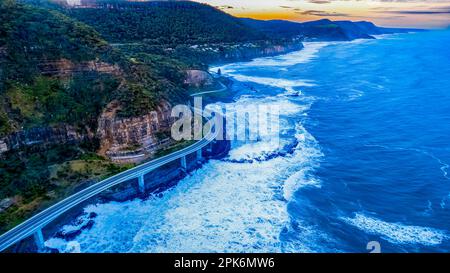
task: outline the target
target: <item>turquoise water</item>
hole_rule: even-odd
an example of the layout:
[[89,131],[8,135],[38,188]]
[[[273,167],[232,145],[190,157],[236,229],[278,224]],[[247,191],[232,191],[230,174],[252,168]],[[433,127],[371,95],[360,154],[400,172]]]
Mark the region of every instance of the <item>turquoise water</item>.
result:
[[[282,145],[275,147],[265,137],[254,143],[233,142],[229,157],[219,160],[212,160],[180,181],[178,185],[159,196],[128,201],[92,205],[85,208],[85,213],[96,212],[95,224],[70,242],[57,238],[48,239],[47,245],[63,251],[100,252],[367,252],[368,241],[379,241],[382,252],[448,252],[450,247],[450,177],[448,173],[450,160],[450,49],[450,32],[430,32],[384,36],[374,40],[332,43],[306,43],[304,50],[277,57],[256,59],[250,62],[232,64],[221,67],[224,74],[235,79],[236,94],[232,106],[255,104],[281,106],[280,132]],[[62,229],[68,231],[78,228],[86,219],[82,217]]]

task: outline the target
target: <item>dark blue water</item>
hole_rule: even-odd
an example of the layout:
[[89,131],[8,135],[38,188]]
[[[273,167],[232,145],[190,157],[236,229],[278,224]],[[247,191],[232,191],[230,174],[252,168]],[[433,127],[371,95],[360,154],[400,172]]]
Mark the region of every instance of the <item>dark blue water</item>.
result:
[[[295,77],[300,74],[302,78],[314,79],[317,86],[304,88],[304,94],[317,98],[309,111],[305,127],[318,141],[324,155],[320,166],[315,173],[323,186],[319,189],[302,188],[296,193],[295,198],[289,205],[289,211],[293,218],[318,226],[334,239],[326,247],[344,251],[364,251],[366,242],[375,240],[381,243],[382,251],[393,252],[416,251],[450,251],[449,235],[450,227],[450,177],[447,173],[450,160],[450,51],[450,32],[435,32],[397,35],[371,42],[333,45],[322,48],[317,59],[307,64],[300,64],[291,68],[283,76]],[[286,239],[292,238],[293,234],[287,234]]]

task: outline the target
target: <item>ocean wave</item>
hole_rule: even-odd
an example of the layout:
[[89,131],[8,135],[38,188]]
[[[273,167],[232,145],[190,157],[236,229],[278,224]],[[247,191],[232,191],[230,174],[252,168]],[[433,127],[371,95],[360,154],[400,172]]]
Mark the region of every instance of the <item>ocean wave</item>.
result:
[[317,55],[320,49],[327,46],[336,43],[334,42],[304,42],[304,48],[298,51],[293,52],[273,57],[266,57],[256,58],[248,62],[241,62],[211,67],[209,71],[216,72],[220,69],[223,75],[230,74],[235,72],[246,68],[269,67],[276,67],[281,70],[285,69],[287,67],[303,63],[307,63],[313,60]]
[[293,93],[299,90],[294,89],[297,87],[311,87],[317,85],[310,80],[290,80],[278,78],[259,77],[253,76],[249,76],[237,74],[229,74],[236,80],[242,82],[251,82],[268,86],[284,89],[289,92]]
[[450,178],[448,175],[448,170],[450,167],[450,165],[442,160],[431,152],[430,152],[425,149],[416,148],[400,147],[393,147],[384,145],[374,144],[365,144],[365,146],[370,147],[377,147],[388,150],[389,150],[410,151],[420,153],[431,158],[437,162],[440,166],[440,168],[439,168],[442,173],[443,177],[448,180],[450,180]]
[[279,142],[273,141],[260,141],[258,142],[252,142],[244,144],[230,151],[229,155],[223,161],[238,163],[251,163],[257,161],[265,161],[281,156],[285,156],[293,153],[296,143],[290,143],[282,147]]
[[282,237],[282,252],[287,253],[339,253],[343,252],[342,250],[337,248],[338,242],[335,237],[331,236],[325,232],[319,227],[316,225],[312,225],[301,220],[297,219],[298,220],[291,220],[291,224],[284,229],[280,237]]
[[[74,241],[79,243],[83,252],[247,252],[280,252],[280,244],[278,236],[289,218],[284,202],[273,198],[272,187],[276,186],[277,171],[272,164],[263,163],[241,164],[217,161],[211,161],[202,168],[180,182],[177,187],[163,193],[162,198],[154,197],[144,201],[136,200],[120,203],[99,204],[93,207],[98,215],[92,229],[82,232]],[[53,247],[64,253],[67,247],[59,240]],[[55,244],[55,239],[47,240],[47,245]],[[284,161],[280,158],[276,161]]]
[[[294,184],[283,190],[285,178],[304,168],[307,172],[322,154],[315,140],[309,135],[299,122],[295,127],[296,150],[288,156],[273,158],[267,161],[246,163],[237,163],[212,160],[180,181],[177,186],[166,191],[159,196],[154,196],[144,200],[137,199],[121,203],[115,202],[91,205],[84,209],[87,214],[95,213],[95,224],[89,229],[84,230],[75,238],[68,241],[58,238],[51,238],[45,244],[62,252],[73,251],[73,245],[79,245],[80,252],[281,252],[285,250],[279,236],[290,223],[286,199],[276,197],[286,191],[294,192],[297,187],[303,184],[301,176],[291,178]],[[304,249],[297,243],[298,251]],[[291,247],[289,251],[295,251]]]
[[292,199],[294,193],[299,189],[303,187],[310,186],[316,187],[320,188],[320,180],[313,176],[310,176],[311,169],[305,168],[297,172],[296,172],[288,177],[285,182],[283,188],[283,195],[286,200],[288,200]]
[[286,71],[287,67],[303,63],[307,63],[314,59],[321,48],[336,43],[334,42],[305,42],[302,50],[278,56],[257,58],[249,62],[244,62],[228,64],[223,66],[212,67],[210,71],[216,71],[220,69],[223,75],[229,76],[238,81],[243,82],[249,82],[282,89],[286,90],[285,96],[292,95],[297,96],[301,95],[301,90],[297,89],[300,87],[309,87],[316,86],[314,81],[306,79],[297,79],[293,80],[289,79],[265,77],[246,75],[241,72],[247,69],[266,67],[274,67],[281,71]]
[[303,63],[308,63],[316,57],[319,50],[326,46],[333,44],[333,42],[304,42],[304,48],[298,51],[274,57],[264,58],[257,58],[249,62],[242,64],[243,67],[256,67],[273,66],[278,67],[287,66],[291,66]]
[[[401,38],[402,33],[394,33],[392,34],[387,34],[373,35],[373,37],[377,39],[394,40],[400,40]],[[413,33],[412,31],[411,33]]]
[[[262,119],[258,120],[259,126],[250,123],[247,129],[250,135],[257,136],[257,141],[237,141],[232,144],[232,148],[227,157],[224,161],[228,161],[238,163],[250,163],[254,161],[266,161],[278,156],[285,156],[292,153],[298,147],[298,140],[292,136],[292,129],[298,133],[299,128],[291,128],[295,126],[288,122],[287,119],[276,116],[278,113],[273,112],[270,119],[271,124],[268,124],[268,119]],[[265,107],[268,109],[278,108],[280,112],[279,114],[285,117],[294,115],[298,116],[309,109],[310,105],[306,104],[302,105],[294,103],[288,100],[277,97],[254,98],[243,96],[235,103],[225,105],[227,112],[227,117],[231,117],[240,109],[245,109],[247,105],[255,105]],[[234,124],[227,122],[227,131],[230,132]],[[271,128],[278,128],[278,130],[260,130],[260,127]],[[257,122],[254,118],[252,122]]]
[[445,240],[449,239],[448,235],[443,231],[429,227],[415,226],[410,226],[399,223],[389,223],[376,218],[370,217],[360,213],[356,213],[355,217],[351,218],[347,217],[342,217],[341,220],[367,233],[375,235],[379,235],[384,239],[395,244],[419,244],[428,246],[439,245]]

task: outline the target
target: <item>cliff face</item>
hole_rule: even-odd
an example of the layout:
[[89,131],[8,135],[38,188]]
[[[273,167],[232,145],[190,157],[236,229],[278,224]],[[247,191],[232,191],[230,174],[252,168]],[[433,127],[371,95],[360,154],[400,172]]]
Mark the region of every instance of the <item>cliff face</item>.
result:
[[148,157],[158,148],[170,142],[170,130],[173,120],[171,117],[171,105],[167,102],[163,102],[154,110],[145,115],[131,118],[116,118],[116,112],[119,108],[118,104],[114,102],[107,107],[98,120],[98,126],[97,135],[101,141],[99,153],[107,156],[116,161],[134,162],[139,161]]
[[201,70],[187,70],[186,73],[186,78],[184,82],[186,84],[189,86],[193,86],[198,88],[206,86],[211,85],[214,83],[214,79],[212,77],[208,72]]
[[242,60],[246,60],[259,57],[268,57],[288,53],[294,51],[303,49],[303,44],[299,42],[297,43],[289,43],[282,45],[257,46],[251,44],[247,44],[240,47],[236,47],[225,50],[222,56],[223,60],[226,61]]
[[[98,128],[95,136],[100,140],[100,148],[98,153],[119,162],[138,162],[148,157],[157,149],[165,146],[171,143],[170,136],[170,129],[173,122],[173,118],[171,118],[171,105],[167,102],[163,102],[154,110],[145,115],[131,118],[116,118],[116,112],[119,106],[117,102],[113,102],[108,105],[98,120]],[[17,131],[7,136],[0,140],[0,153],[33,145],[40,145],[42,146],[54,144],[75,144],[80,142],[85,139],[92,139],[95,134],[89,133],[78,133],[73,127],[66,125],[62,125],[54,127],[37,127],[26,130]]]
[[[15,149],[19,149],[27,146],[36,145],[61,144],[68,143],[77,143],[87,138],[92,139],[93,135],[87,128],[76,130],[74,126],[64,123],[54,126],[39,126],[24,130],[21,130],[21,124],[14,124],[14,132],[10,133],[2,138],[0,138],[0,153]],[[60,59],[52,61],[40,61],[37,66],[41,75],[51,78],[70,78],[79,73],[88,72],[97,72],[101,74],[108,74],[120,76],[122,72],[118,66],[97,60],[88,61],[76,63],[66,59]],[[9,104],[9,108],[5,107],[6,112],[10,112],[19,111],[15,109],[12,110],[10,104],[5,103],[4,106]],[[15,120],[8,120],[9,124],[13,124]],[[2,49],[0,47],[0,58]],[[0,67],[0,78],[2,69]],[[84,131],[83,133],[79,131]]]
[[252,60],[250,59],[261,57],[268,57],[300,50],[303,48],[303,44],[297,40],[293,40],[282,43],[273,44],[269,42],[251,42],[245,43],[223,44],[216,44],[194,45],[189,48],[193,56],[199,56],[198,58],[202,61],[208,63],[217,63],[241,61]]
[[58,143],[74,143],[78,142],[82,140],[87,136],[81,134],[75,131],[73,127],[66,125],[62,125],[55,127],[38,127],[32,128],[28,130],[23,130],[15,132],[7,136],[0,140],[0,153],[2,153],[12,149],[18,149],[26,146],[37,145],[42,145]]
[[96,72],[110,74],[118,76],[121,74],[121,70],[118,65],[114,65],[97,60],[87,61],[86,62],[74,63],[69,60],[65,59],[60,59],[58,60],[42,62],[38,63],[38,68],[42,75],[51,76],[59,76],[57,77],[71,76],[77,73],[87,72],[94,71]]

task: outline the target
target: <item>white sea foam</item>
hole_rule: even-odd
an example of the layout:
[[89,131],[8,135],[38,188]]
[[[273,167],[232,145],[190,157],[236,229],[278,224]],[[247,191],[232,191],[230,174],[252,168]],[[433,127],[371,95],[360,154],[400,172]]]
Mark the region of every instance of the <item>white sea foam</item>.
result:
[[[135,200],[122,203],[111,202],[86,208],[86,212],[95,211],[98,215],[92,229],[83,231],[76,239],[83,252],[217,252],[281,252],[281,245],[278,236],[289,220],[285,202],[275,199],[273,189],[283,183],[279,176],[279,171],[283,171],[292,165],[306,163],[308,156],[298,153],[292,157],[284,158],[279,157],[267,162],[244,164],[216,161],[211,161],[202,168],[180,182],[176,188],[165,193],[162,198],[151,198],[145,201]],[[59,241],[49,240],[46,245],[65,251],[67,247]]]
[[[258,141],[252,141],[245,143],[233,143],[233,149],[230,151],[227,159],[235,161],[249,161],[254,160],[261,161],[272,157],[281,152],[286,145],[288,145],[295,140],[295,138],[285,139],[279,137],[279,135],[290,126],[286,120],[287,119],[279,119],[281,131],[276,131],[260,132],[257,126],[253,125],[248,128],[251,134],[258,135]],[[255,105],[264,106],[273,109],[276,105],[279,110],[281,115],[286,116],[297,115],[308,110],[310,105],[299,105],[288,100],[275,97],[255,98],[244,96],[239,99],[238,102],[226,105],[227,111],[227,116],[233,115],[235,111],[232,109],[238,109],[247,105]],[[267,123],[269,119],[261,119],[259,122],[259,126],[267,128],[276,128],[274,124],[278,118],[272,115],[270,127]],[[234,124],[226,124],[230,127]]]
[[[401,33],[399,34],[393,33],[395,34],[387,34],[373,35],[373,37],[375,37],[377,39],[394,40],[398,40],[402,38],[400,38]],[[411,33],[413,33],[412,31]]]
[[297,51],[282,55],[273,57],[266,57],[256,58],[248,62],[244,62],[229,64],[221,66],[216,66],[211,68],[211,71],[215,72],[219,69],[221,69],[222,73],[227,74],[235,73],[237,71],[248,68],[267,67],[277,67],[282,70],[286,67],[296,65],[296,64],[307,63],[314,59],[321,48],[335,43],[333,42],[304,42],[304,48],[298,51]]
[[308,87],[315,86],[314,82],[310,80],[291,80],[276,78],[250,76],[235,74],[232,73],[228,75],[232,76],[235,79],[242,82],[251,82],[268,86],[285,89],[286,90],[290,92],[295,92],[295,87]]
[[[286,136],[279,147],[272,145],[270,135],[261,137],[256,143],[241,143],[233,142],[229,156],[223,160],[212,160],[180,181],[177,186],[164,192],[159,196],[151,197],[145,200],[136,199],[124,202],[112,202],[87,206],[84,210],[86,214],[96,213],[95,224],[89,229],[85,229],[71,242],[55,238],[46,241],[46,245],[64,252],[77,251],[73,246],[79,244],[81,252],[257,252],[312,251],[307,241],[297,240],[295,244],[283,242],[279,238],[282,231],[289,228],[290,217],[287,211],[287,203],[297,189],[305,185],[320,184],[309,176],[309,172],[316,167],[318,160],[322,155],[316,140],[304,129],[300,122],[309,106],[291,102],[285,97],[267,97],[263,98],[243,96],[234,104],[279,105],[281,110],[280,133]],[[258,59],[248,63],[223,66],[222,72],[231,74],[238,79],[281,88],[292,91],[297,86],[311,86],[313,82],[305,80],[292,80],[242,76],[238,71],[254,66],[287,66],[309,61],[325,43],[307,43],[304,50],[279,57]],[[260,157],[266,154],[276,153],[286,144],[293,144],[290,152],[282,156]],[[229,160],[252,159],[265,159],[245,162],[234,162]],[[65,227],[67,231],[74,227]]]
[[270,58],[257,58],[252,61],[245,64],[244,67],[249,67],[253,66],[257,67],[272,66],[280,67],[281,66],[292,66],[297,64],[310,62],[312,60],[316,57],[319,50],[324,47],[332,43],[326,42],[305,42],[302,50]]
[[262,67],[275,67],[281,70],[286,70],[287,67],[303,63],[309,62],[316,57],[319,50],[324,47],[334,43],[328,42],[304,42],[304,49],[283,55],[272,57],[257,58],[249,62],[228,64],[223,66],[212,67],[210,70],[216,72],[219,68],[224,75],[234,78],[236,80],[243,82],[251,82],[268,86],[285,89],[288,94],[298,94],[299,90],[295,89],[299,87],[309,87],[317,85],[311,80],[303,79],[289,80],[291,79],[274,78],[244,75],[240,71],[247,69]]
[[314,177],[309,177],[308,172],[312,170],[309,169],[303,169],[289,176],[286,180],[283,187],[283,195],[286,200],[291,200],[292,196],[299,188],[309,186],[320,187],[320,181],[316,180],[318,179]]
[[[282,193],[284,182],[289,174],[312,168],[312,164],[322,155],[316,142],[304,129],[301,124],[297,124],[294,152],[286,156],[274,157],[266,161],[257,162],[236,163],[223,160],[212,160],[179,182],[176,187],[163,193],[162,197],[152,197],[146,200],[137,199],[121,203],[113,202],[88,206],[84,209],[87,214],[94,212],[97,216],[91,229],[84,230],[71,242],[53,238],[46,242],[47,246],[56,248],[63,252],[73,250],[67,244],[79,243],[82,252],[281,252],[283,248],[279,236],[290,220],[287,210],[286,201],[275,197],[277,195],[290,196]],[[284,101],[286,112],[300,114],[305,108]],[[302,184],[302,176],[291,177],[292,183],[284,191],[292,192]],[[244,154],[255,156],[251,151],[254,147],[244,145],[241,151]],[[240,103],[256,103],[249,98],[244,98]],[[267,98],[263,103],[275,103],[275,98]],[[297,241],[298,250],[307,248]],[[261,143],[268,141],[262,138]],[[286,122],[281,126],[289,126]]]
[[397,244],[419,244],[429,246],[441,244],[444,240],[450,239],[444,231],[428,227],[414,226],[410,226],[399,223],[389,223],[376,218],[370,217],[360,213],[356,213],[355,217],[351,218],[347,217],[340,218],[345,222],[356,227],[361,230],[370,234],[378,235],[390,242]]
[[[300,95],[301,91],[298,87],[312,87],[317,85],[314,80],[306,79],[291,79],[264,77],[247,75],[244,72],[249,69],[264,68],[268,66],[270,70],[275,68],[282,71],[286,71],[289,67],[303,63],[308,63],[316,57],[320,49],[327,46],[341,44],[351,46],[372,41],[367,39],[357,39],[352,41],[338,42],[304,42],[305,48],[301,50],[283,55],[272,57],[257,58],[249,62],[241,63],[236,63],[212,68],[211,71],[216,71],[220,68],[223,74],[233,78],[238,81],[245,82],[249,82],[283,89],[287,91],[283,95]],[[354,89],[349,96],[349,100],[353,100],[365,95],[362,91]]]

